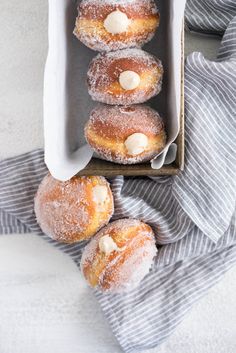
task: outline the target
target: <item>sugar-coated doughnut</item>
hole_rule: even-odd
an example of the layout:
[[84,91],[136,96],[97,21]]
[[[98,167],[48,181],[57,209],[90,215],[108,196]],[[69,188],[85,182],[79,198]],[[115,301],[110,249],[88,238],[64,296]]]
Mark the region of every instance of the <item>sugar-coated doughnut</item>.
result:
[[157,251],[155,244],[155,236],[150,226],[138,220],[128,219],[122,219],[111,223],[100,231],[89,243],[86,247],[82,255],[81,266],[82,272],[85,278],[91,287],[96,288],[104,292],[119,292],[126,291],[133,288],[138,285],[145,275],[147,275],[151,267]]
[[92,176],[90,177],[75,177],[68,181],[64,182],[58,181],[48,174],[41,183],[35,197],[35,212],[37,220],[43,232],[55,240],[67,243],[73,243],[88,239],[94,235],[99,229],[108,223],[113,213],[113,198],[109,184],[105,178]]
[[142,103],[148,100],[160,92],[162,86],[163,68],[160,60],[156,58],[152,55],[140,49],[127,49],[114,52],[100,54],[91,61],[88,72],[88,90],[93,100],[112,105],[126,105]]
[[159,24],[159,15],[157,7],[154,0],[82,0],[78,8],[78,15],[76,22],[74,33],[78,39],[90,48],[99,51],[111,51],[133,47],[139,47],[151,40]]
[[85,127],[85,136],[88,143],[95,151],[99,156],[106,160],[121,164],[134,164],[150,160],[158,155],[164,149],[166,142],[166,135],[163,121],[157,112],[148,106],[142,105],[135,105],[123,107],[119,106],[98,105],[90,114],[90,118]]

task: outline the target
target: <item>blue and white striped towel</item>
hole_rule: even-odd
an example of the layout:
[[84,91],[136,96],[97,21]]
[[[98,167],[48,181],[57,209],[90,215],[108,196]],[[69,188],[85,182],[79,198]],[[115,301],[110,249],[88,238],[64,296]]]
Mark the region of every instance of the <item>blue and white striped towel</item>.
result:
[[[104,295],[94,292],[115,335],[125,352],[135,352],[157,346],[167,338],[190,309],[193,303],[204,295],[209,288],[216,283],[231,266],[236,263],[236,231],[235,212],[236,190],[236,29],[236,1],[222,0],[189,0],[187,11],[187,20],[193,30],[207,30],[221,32],[227,27],[216,62],[207,61],[201,53],[194,53],[187,58],[185,73],[186,77],[186,170],[178,177],[161,177],[154,180],[147,178],[128,178],[118,177],[110,180],[115,197],[115,212],[114,219],[122,218],[127,216],[140,218],[150,224],[158,235],[159,252],[153,269],[137,289],[124,295]],[[43,159],[43,151],[38,150],[27,154],[0,162],[0,233],[26,233],[35,232],[69,255],[79,264],[82,249],[85,244],[68,245],[56,243],[43,234],[37,224],[33,210],[33,198],[39,183],[47,172]],[[216,12],[221,28],[215,26],[215,16]],[[197,20],[201,16],[201,23]]]

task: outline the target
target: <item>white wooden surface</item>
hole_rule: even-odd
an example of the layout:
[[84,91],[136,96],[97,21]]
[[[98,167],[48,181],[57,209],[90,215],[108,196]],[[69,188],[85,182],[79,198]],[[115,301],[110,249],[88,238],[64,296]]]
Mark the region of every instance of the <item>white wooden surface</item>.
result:
[[[65,255],[50,246],[40,238],[33,235],[12,235],[0,237],[0,353],[46,353],[50,352],[65,353],[117,353],[121,351],[108,326],[91,292],[85,285],[75,264]],[[47,50],[47,0],[5,1],[1,0],[0,5],[0,78],[0,159],[43,146],[42,119],[42,93],[44,62]],[[161,346],[158,353],[226,353],[236,353],[236,303],[235,299],[236,283],[236,269],[232,269],[225,277],[223,281],[210,291],[208,295],[197,304],[168,342]],[[210,58],[214,58],[219,44],[217,40],[211,40],[200,37],[187,36],[186,51],[201,50]]]

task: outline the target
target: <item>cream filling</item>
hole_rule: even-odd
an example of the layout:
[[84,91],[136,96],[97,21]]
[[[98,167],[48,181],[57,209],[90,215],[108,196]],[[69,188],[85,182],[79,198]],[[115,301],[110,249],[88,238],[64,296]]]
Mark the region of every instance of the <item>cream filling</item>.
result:
[[140,85],[141,79],[139,75],[136,72],[132,71],[125,71],[121,73],[119,77],[119,82],[122,88],[126,90],[131,90],[135,89]]
[[114,251],[121,251],[121,250],[114,241],[109,235],[104,235],[106,236],[101,237],[99,241],[99,247],[100,251],[101,251],[106,254],[104,255],[109,255]]
[[96,185],[93,189],[93,200],[98,206],[100,211],[104,209],[104,206],[108,196],[108,191],[106,186],[100,185]]
[[127,138],[125,142],[125,146],[127,150],[130,155],[135,156],[140,154],[144,152],[148,145],[148,138],[145,134],[139,133],[134,133]]
[[126,14],[118,10],[115,11],[110,13],[107,17],[104,22],[104,26],[107,31],[108,32],[115,35],[121,33],[126,32],[129,26],[130,22]]

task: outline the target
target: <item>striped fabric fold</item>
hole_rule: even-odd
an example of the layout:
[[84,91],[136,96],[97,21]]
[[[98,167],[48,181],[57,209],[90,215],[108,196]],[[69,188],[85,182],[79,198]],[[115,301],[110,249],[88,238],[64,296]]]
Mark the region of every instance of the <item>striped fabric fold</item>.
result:
[[191,30],[206,33],[213,33],[223,35],[230,22],[236,15],[236,4],[235,0],[188,0],[186,6],[185,19],[187,27]]
[[235,245],[186,261],[182,260],[174,264],[158,268],[152,271],[144,280],[138,290],[132,292],[124,296],[102,295],[96,291],[96,296],[100,303],[102,308],[105,313],[114,333],[125,352],[137,352],[141,350],[154,348],[166,340],[171,334],[196,301],[200,299],[208,290],[222,278],[223,274],[235,264],[236,260],[236,245]]
[[213,62],[205,59],[201,53],[194,53],[187,58],[185,73],[185,105],[187,118],[185,127],[186,135],[186,169],[180,176],[176,177],[173,186],[173,193],[181,206],[199,228],[215,242],[226,232],[235,208],[236,192],[236,118],[236,21],[236,16],[231,22],[224,36],[217,61]]
[[[233,1],[205,1],[197,1],[189,0],[187,10],[187,19],[195,29],[199,9],[203,6],[202,15],[202,29],[220,31],[215,24],[215,18],[209,10],[217,9],[221,31],[228,24],[216,62],[209,61],[200,53],[194,53],[187,58],[185,71],[186,77],[186,168],[180,176],[174,177],[144,178],[125,178],[121,176],[110,180],[115,200],[115,213],[113,219],[128,217],[139,218],[151,225],[157,236],[158,253],[152,269],[142,282],[139,287],[123,295],[105,295],[95,291],[95,295],[99,302],[114,334],[125,352],[132,353],[158,346],[167,339],[194,304],[198,300],[236,263],[236,153],[236,17],[229,21],[234,9]],[[37,223],[33,209],[34,198],[38,185],[47,172],[44,162],[44,154],[41,149],[0,162],[0,234],[19,233],[36,233],[54,246],[67,254],[79,265],[82,251],[85,243],[70,245],[57,243],[44,235]]]

